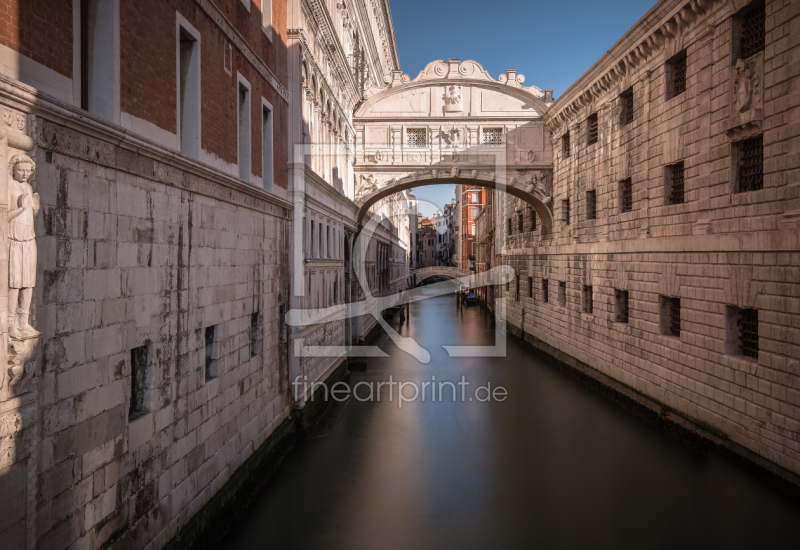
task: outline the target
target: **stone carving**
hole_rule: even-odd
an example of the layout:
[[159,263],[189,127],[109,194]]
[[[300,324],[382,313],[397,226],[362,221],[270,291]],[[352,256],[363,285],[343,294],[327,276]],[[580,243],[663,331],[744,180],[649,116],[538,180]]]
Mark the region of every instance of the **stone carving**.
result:
[[25,128],[25,119],[24,115],[20,114],[17,114],[17,127],[19,131],[23,131]]
[[532,162],[536,159],[536,155],[534,151],[533,150],[529,150],[525,153],[525,157],[528,162]]
[[477,179],[478,173],[478,171],[476,170],[472,170],[471,172],[471,176],[473,179]]
[[453,128],[449,130],[442,130],[440,134],[442,138],[446,143],[447,147],[456,147],[460,145],[461,135],[461,129]]
[[735,74],[733,90],[734,92],[734,100],[737,112],[743,112],[749,109],[758,99],[753,97],[760,93],[759,79],[754,69],[755,60],[751,60],[749,63],[742,59],[738,59],[734,69]]
[[35,193],[29,181],[35,170],[35,162],[25,154],[17,154],[9,160],[8,199],[9,262],[8,267],[8,310],[7,314],[9,335],[9,364],[10,386],[19,392],[23,382],[31,378],[36,365],[29,361],[35,351],[39,334],[29,323],[31,301],[36,279],[37,252],[34,228],[34,218],[38,213],[40,205],[39,194]]
[[361,181],[356,192],[356,196],[355,197],[356,201],[360,201],[368,195],[378,190],[378,180],[373,174],[366,175],[362,174],[360,177]]
[[439,171],[435,169],[433,170],[432,171],[432,178],[434,179],[438,178]]
[[444,111],[447,112],[463,112],[462,86],[458,85],[451,85],[446,88]]
[[546,176],[539,173],[535,173],[528,179],[528,191],[535,196],[545,204],[549,204],[552,200],[552,195]]
[[452,169],[451,167],[450,177],[454,178],[458,178],[459,176],[459,169],[455,167],[453,167]]
[[4,119],[5,125],[10,127],[12,124],[12,115],[11,111],[7,110],[4,110]]

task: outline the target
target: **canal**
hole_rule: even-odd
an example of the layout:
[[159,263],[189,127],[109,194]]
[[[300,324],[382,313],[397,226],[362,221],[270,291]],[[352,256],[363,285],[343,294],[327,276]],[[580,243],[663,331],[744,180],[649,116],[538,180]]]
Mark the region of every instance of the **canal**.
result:
[[[413,337],[432,354],[431,362],[423,365],[384,339],[378,342],[391,357],[368,360],[368,370],[352,374],[350,385],[394,380],[414,383],[467,380],[465,400],[453,402],[448,385],[438,400],[388,401],[389,386],[383,386],[380,401],[350,401],[333,411],[338,417],[320,437],[302,442],[290,454],[221,546],[225,549],[269,549],[414,550],[418,549],[753,548],[798,547],[799,501],[716,451],[698,451],[670,436],[539,359],[511,338],[504,358],[450,358],[441,345],[490,345],[494,343],[493,321],[476,306],[459,312],[452,295],[414,303],[406,324],[393,323],[403,335]],[[505,400],[470,401],[474,388],[488,385],[507,389]],[[414,396],[410,385],[404,395]]]

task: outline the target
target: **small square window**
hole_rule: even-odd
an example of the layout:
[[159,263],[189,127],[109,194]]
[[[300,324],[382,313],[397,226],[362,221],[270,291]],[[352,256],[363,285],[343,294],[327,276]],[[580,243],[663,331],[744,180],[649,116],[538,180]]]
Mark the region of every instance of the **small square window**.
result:
[[632,181],[631,177],[619,182],[620,209],[620,213],[632,212],[633,202]]
[[137,347],[132,349],[130,358],[131,364],[131,381],[129,411],[129,421],[144,415],[151,411],[151,391],[153,380],[153,347],[151,343],[143,346]]
[[560,307],[566,307],[566,282],[563,281],[559,281],[558,292],[558,302]]
[[739,355],[757,359],[759,348],[758,321],[758,310],[750,308],[740,308],[733,306],[726,306],[726,354]]
[[633,88],[630,88],[621,94],[620,95],[620,103],[621,107],[620,122],[623,127],[633,122],[635,114]]
[[597,143],[598,139],[598,117],[597,113],[595,113],[590,115],[587,119],[587,125],[588,141],[587,139],[589,145]]
[[427,128],[410,128],[406,130],[407,139],[406,143],[409,148],[421,148],[427,146]]
[[665,193],[668,205],[680,204],[684,203],[684,161],[666,167],[665,184],[666,188]]
[[218,325],[210,326],[205,328],[205,380],[207,381],[218,377],[218,355],[219,351],[218,342]]
[[570,147],[570,136],[569,131],[562,136],[562,153],[564,158],[568,158],[571,154]]
[[584,285],[582,295],[582,308],[584,313],[591,314],[593,313],[593,286]]
[[590,190],[586,192],[587,212],[587,219],[592,220],[596,219],[597,215],[597,207],[596,190]]
[[570,224],[570,206],[569,199],[563,199],[562,202],[562,219],[565,224],[568,225]]
[[736,163],[736,170],[734,176],[737,180],[735,183],[735,192],[739,193],[760,190],[763,188],[763,134],[735,144],[733,157]]
[[686,91],[687,54],[684,50],[667,62],[667,81],[668,85],[667,92],[667,99],[673,98],[681,94]]
[[543,303],[549,303],[548,283],[548,279],[542,279],[542,285]]
[[483,128],[483,145],[502,145],[502,140],[503,128]]
[[670,336],[679,337],[681,330],[681,303],[680,298],[661,296],[659,301],[660,305],[660,329],[661,334]]
[[628,291],[615,289],[614,292],[614,321],[620,323],[628,323],[629,319],[629,295]]

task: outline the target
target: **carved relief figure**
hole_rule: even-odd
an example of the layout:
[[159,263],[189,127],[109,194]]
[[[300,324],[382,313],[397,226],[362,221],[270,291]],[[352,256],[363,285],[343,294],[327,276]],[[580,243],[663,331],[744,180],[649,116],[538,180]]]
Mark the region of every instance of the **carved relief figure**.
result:
[[758,80],[752,68],[743,59],[739,59],[736,64],[735,69],[734,93],[735,97],[736,107],[739,112],[744,112],[750,107],[753,98],[754,90],[758,84]]
[[445,103],[444,108],[445,112],[460,112],[463,110],[462,87],[459,85],[450,85],[446,90],[444,98]]
[[460,145],[461,133],[460,129],[453,128],[449,130],[442,130],[441,135],[448,147],[456,147]]
[[361,174],[361,182],[357,190],[356,195],[356,200],[360,200],[367,195],[378,190],[378,181],[376,177],[372,174],[366,175]]
[[32,291],[36,281],[37,250],[34,229],[34,219],[40,208],[39,194],[35,193],[29,181],[35,170],[35,164],[31,158],[25,155],[16,155],[9,161],[9,174],[8,201],[9,240],[8,321],[10,338],[19,340],[36,337],[39,333],[29,324],[29,320]]

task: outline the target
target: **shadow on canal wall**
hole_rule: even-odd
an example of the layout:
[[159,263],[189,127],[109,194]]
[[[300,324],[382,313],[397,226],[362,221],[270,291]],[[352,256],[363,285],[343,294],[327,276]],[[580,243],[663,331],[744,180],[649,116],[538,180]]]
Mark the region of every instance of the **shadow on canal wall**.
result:
[[726,435],[698,419],[690,418],[646,395],[610,377],[515,326],[509,322],[507,326],[507,332],[545,362],[632,413],[698,452],[705,453],[715,451],[750,470],[763,479],[795,497],[800,499],[800,477],[760,456],[730,440]]
[[[225,485],[186,525],[166,546],[164,550],[211,550],[219,547],[243,513],[267,484],[272,475],[299,441],[318,437],[330,428],[329,417],[336,415],[336,402],[324,399],[320,396],[325,390],[321,385],[304,407],[293,412],[243,464],[239,466]],[[348,380],[351,372],[364,370],[366,365],[363,361],[349,359],[344,361],[325,381],[325,386],[330,387],[337,382]],[[360,344],[371,345],[385,333],[377,323]]]

